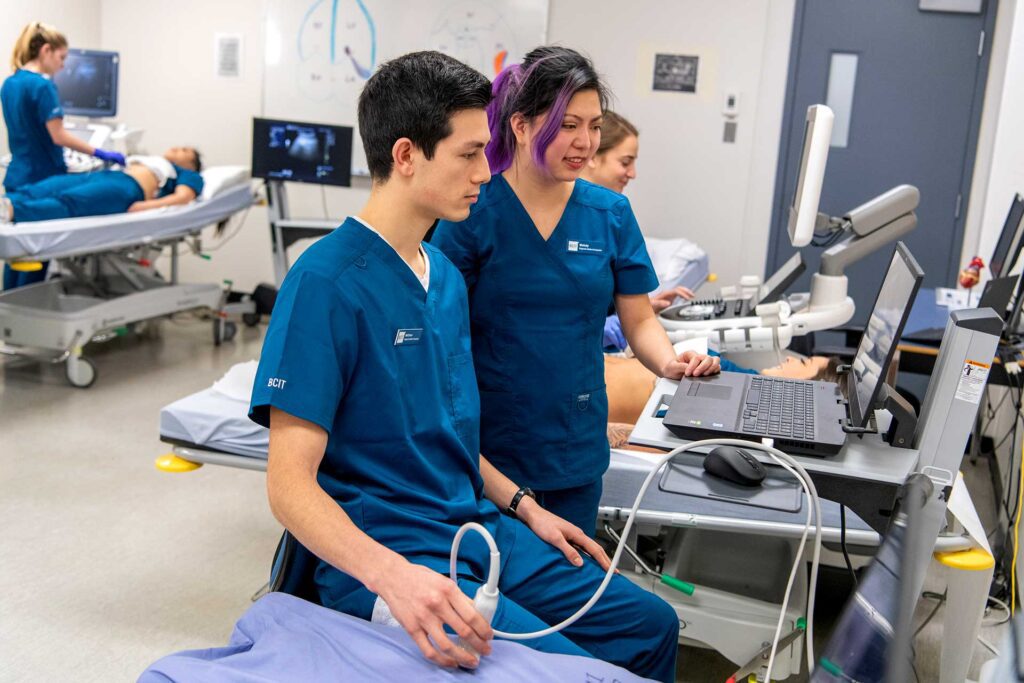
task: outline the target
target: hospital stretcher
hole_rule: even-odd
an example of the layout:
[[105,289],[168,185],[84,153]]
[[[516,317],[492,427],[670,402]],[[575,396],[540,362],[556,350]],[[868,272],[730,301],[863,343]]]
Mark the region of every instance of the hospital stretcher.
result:
[[[794,509],[761,507],[722,497],[679,494],[656,485],[648,489],[637,516],[639,535],[657,538],[667,552],[665,567],[672,567],[676,577],[699,586],[691,597],[676,591],[636,567],[623,566],[622,573],[636,583],[666,599],[678,612],[681,624],[680,642],[713,648],[738,665],[748,662],[774,631],[784,585],[804,523],[806,501],[803,493]],[[269,431],[247,419],[248,400],[255,374],[256,362],[236,365],[215,385],[167,405],[160,413],[160,437],[173,451],[157,460],[157,467],[165,471],[189,471],[208,463],[265,472]],[[606,475],[599,511],[601,523],[620,528],[644,477],[651,468],[656,456],[636,451],[614,449]],[[848,511],[844,538],[852,552],[871,555],[881,542],[879,533],[854,513]],[[842,536],[839,504],[822,499],[825,544],[837,551]],[[781,680],[800,670],[801,642],[797,640],[777,659],[773,677]],[[806,587],[799,581],[786,616],[793,628],[798,624],[806,603]],[[962,536],[940,537],[936,550],[950,550],[970,547],[970,541]]]
[[[236,328],[226,315],[240,313],[249,325],[256,321],[252,302],[229,304],[226,287],[213,283],[186,284],[178,281],[178,244],[198,235],[204,227],[217,224],[250,207],[256,201],[246,172],[219,176],[221,189],[188,204],[133,213],[0,225],[0,257],[16,269],[39,269],[43,260],[57,260],[61,275],[40,283],[0,293],[0,353],[66,362],[66,375],[72,386],[89,387],[97,376],[93,364],[81,354],[86,343],[108,339],[142,321],[189,310],[205,308],[214,312],[213,335],[215,345],[232,337]],[[155,260],[165,247],[170,249],[170,277],[166,280],[156,269]]]

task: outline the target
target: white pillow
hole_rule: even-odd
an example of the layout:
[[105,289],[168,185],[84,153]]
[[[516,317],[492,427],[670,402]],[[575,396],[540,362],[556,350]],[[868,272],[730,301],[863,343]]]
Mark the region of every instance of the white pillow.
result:
[[205,169],[201,173],[205,185],[199,199],[207,200],[216,196],[226,190],[246,182],[250,177],[250,171],[248,167],[234,165],[230,166],[216,166]]

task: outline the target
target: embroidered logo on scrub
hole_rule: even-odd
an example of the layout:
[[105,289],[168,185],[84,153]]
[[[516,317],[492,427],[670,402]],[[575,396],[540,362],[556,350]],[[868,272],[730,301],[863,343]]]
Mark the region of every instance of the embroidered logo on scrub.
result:
[[576,406],[579,411],[586,411],[589,406],[591,395],[590,393],[586,393],[577,395],[576,400]]
[[277,378],[268,378],[268,387],[271,388],[284,389],[287,382],[288,381],[283,379]]
[[396,334],[394,342],[394,346],[407,345],[412,345],[417,344],[422,340],[423,328],[408,328],[406,329],[399,329]]
[[602,254],[604,251],[604,243],[595,241],[568,240],[567,245],[567,252],[581,254]]

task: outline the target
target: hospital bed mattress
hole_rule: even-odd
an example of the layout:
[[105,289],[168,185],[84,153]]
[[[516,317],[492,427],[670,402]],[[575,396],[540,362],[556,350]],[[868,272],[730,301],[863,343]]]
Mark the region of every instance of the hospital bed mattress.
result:
[[248,181],[225,190],[211,198],[197,200],[187,205],[167,207],[140,212],[34,222],[0,224],[0,260],[42,260],[107,251],[179,237],[219,221],[251,205],[255,196]]

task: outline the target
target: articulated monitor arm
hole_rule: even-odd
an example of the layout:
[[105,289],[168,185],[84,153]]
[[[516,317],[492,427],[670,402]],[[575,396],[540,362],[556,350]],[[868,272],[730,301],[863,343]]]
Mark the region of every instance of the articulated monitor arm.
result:
[[844,274],[845,268],[885,245],[902,237],[914,229],[918,222],[914,212],[919,202],[919,190],[912,185],[900,185],[853,209],[839,219],[829,220],[829,230],[834,232],[840,230],[850,233],[845,239],[823,252],[819,273],[828,276],[840,276]]

